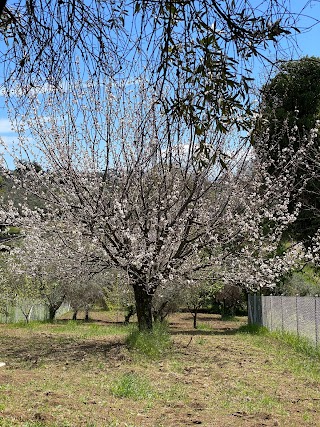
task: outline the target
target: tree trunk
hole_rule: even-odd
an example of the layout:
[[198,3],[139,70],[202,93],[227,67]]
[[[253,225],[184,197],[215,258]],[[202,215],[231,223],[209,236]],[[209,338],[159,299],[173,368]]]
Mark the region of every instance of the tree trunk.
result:
[[63,296],[61,299],[55,302],[50,302],[50,300],[49,300],[47,305],[49,312],[49,321],[52,322],[54,321],[56,314],[58,310],[61,306],[64,301],[65,297]]
[[77,319],[78,310],[74,310],[72,320],[76,321]]
[[126,325],[129,324],[130,319],[135,313],[135,307],[134,305],[130,305],[128,308],[128,311],[126,315],[125,316],[125,320],[124,322]]
[[196,329],[197,329],[197,309],[195,309],[193,313],[193,328]]
[[164,301],[166,302],[162,303],[158,310],[153,309],[153,318],[154,322],[158,322],[162,323],[167,315],[168,315],[168,311],[166,314],[165,309],[168,303],[168,301]]
[[86,309],[85,312],[85,316],[84,320],[85,322],[89,322],[89,309]]
[[158,311],[153,309],[152,312],[153,318],[153,322],[157,322],[159,318],[159,313]]
[[146,290],[143,285],[135,284],[133,286],[136,308],[136,312],[138,320],[138,326],[140,331],[148,330],[151,331],[153,327],[152,312],[152,300],[153,294],[148,294]]
[[49,308],[49,322],[53,322],[55,318],[56,313],[59,307],[58,307],[54,305],[50,305]]

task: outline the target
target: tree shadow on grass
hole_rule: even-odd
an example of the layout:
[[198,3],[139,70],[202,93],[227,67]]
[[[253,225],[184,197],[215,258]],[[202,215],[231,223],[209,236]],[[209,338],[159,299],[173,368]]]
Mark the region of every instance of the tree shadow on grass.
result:
[[175,335],[183,335],[198,336],[202,336],[223,335],[236,335],[241,326],[239,324],[239,327],[235,328],[224,328],[208,330],[198,329],[192,329],[184,330],[178,329],[180,328],[174,329],[170,328],[170,334]]
[[78,363],[91,360],[108,362],[109,361],[116,362],[124,358],[124,354],[127,350],[123,339],[116,337],[106,337],[103,341],[94,339],[86,340],[70,337],[38,335],[39,336],[21,337],[9,336],[0,337],[1,355],[1,360],[5,361],[9,368],[29,367],[30,368],[39,366],[43,364],[54,364],[65,365]]
[[193,318],[191,314],[185,313],[177,319],[173,318],[170,322],[170,331],[172,335],[180,335],[201,336],[224,335],[236,335],[245,322],[245,317],[242,321],[237,318],[223,318],[219,315],[214,314],[210,315],[202,313],[198,313],[197,329],[193,329]]
[[123,321],[112,321],[100,319],[93,319],[89,318],[89,320],[86,320],[82,318],[75,320],[73,320],[69,318],[60,318],[56,320],[52,323],[61,325],[65,324],[67,324],[70,322],[75,322],[79,324],[85,324],[83,325],[90,324],[98,324],[104,326],[126,326],[125,322]]

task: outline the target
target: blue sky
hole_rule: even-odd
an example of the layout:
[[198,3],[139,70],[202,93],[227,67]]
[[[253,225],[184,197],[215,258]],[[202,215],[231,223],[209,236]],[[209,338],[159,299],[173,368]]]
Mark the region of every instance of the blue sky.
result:
[[[293,12],[300,15],[299,21],[297,25],[300,30],[301,28],[301,33],[296,33],[288,38],[283,40],[281,44],[281,52],[280,56],[287,60],[294,59],[298,59],[304,56],[313,56],[320,57],[320,0],[310,0],[308,7],[302,10],[303,6],[306,4],[306,0],[292,0],[291,4]],[[266,70],[261,64],[256,66],[254,73],[259,87],[259,82],[264,82]],[[271,61],[275,58],[275,53],[269,52]]]
[[[309,7],[305,11],[306,18],[302,20],[301,24],[308,26],[314,24],[313,28],[297,36],[297,40],[303,57],[305,55],[314,56],[320,56],[320,24],[317,24],[317,21],[320,20],[320,2],[316,1],[311,1]],[[298,4],[304,3],[303,0],[293,0]]]
[[[316,25],[316,21],[320,19],[320,0],[309,1],[309,6],[303,12],[307,17],[300,19],[299,28],[303,28],[312,27],[307,31],[304,29],[301,34],[297,34],[295,38],[297,45],[293,43],[282,43],[282,49],[287,59],[297,59],[303,56],[316,56],[320,57],[320,23]],[[11,129],[10,123],[8,119],[3,97],[0,96],[0,137],[10,145],[15,143],[17,137]],[[266,70],[260,65],[255,65],[254,73],[258,87],[265,80]],[[294,11],[298,13],[306,2],[308,0],[292,0],[291,4]],[[0,49],[5,49],[6,45],[0,45]],[[272,58],[272,52],[268,54]]]

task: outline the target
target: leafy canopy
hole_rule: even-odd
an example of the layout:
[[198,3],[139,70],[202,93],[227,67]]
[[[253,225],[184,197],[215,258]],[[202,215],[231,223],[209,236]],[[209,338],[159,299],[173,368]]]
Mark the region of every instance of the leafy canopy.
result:
[[215,1],[207,0],[190,1],[164,0],[155,1],[151,0],[106,2],[98,0],[51,1],[21,0],[15,2],[7,1],[0,19],[0,34],[8,47],[0,57],[4,67],[5,85],[9,94],[20,94],[19,99],[11,96],[11,102],[27,115],[30,110],[30,97],[24,98],[30,92],[56,91],[58,96],[60,90],[74,79],[77,69],[81,70],[83,78],[122,80],[129,84],[142,79],[151,87],[166,113],[185,120],[199,137],[200,146],[205,146],[207,129],[214,123],[218,132],[226,132],[233,124],[240,128],[247,127],[251,111],[250,100],[250,88],[252,77],[251,58],[267,59],[265,52],[269,45],[277,44],[282,38],[296,32],[296,18],[289,10],[290,3],[286,0],[271,0],[259,5],[253,0],[238,1],[234,0]]

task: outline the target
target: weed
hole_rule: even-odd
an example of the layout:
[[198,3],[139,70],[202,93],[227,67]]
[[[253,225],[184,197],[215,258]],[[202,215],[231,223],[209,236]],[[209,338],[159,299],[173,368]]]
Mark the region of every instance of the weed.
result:
[[159,358],[170,348],[171,342],[170,336],[168,332],[168,328],[166,324],[162,323],[155,323],[154,327],[152,331],[143,331],[141,332],[137,330],[132,331],[127,338],[126,342],[130,350],[134,350],[140,354],[152,359]]
[[304,421],[309,423],[311,420],[311,418],[310,413],[306,412],[304,412],[302,416],[303,420]]
[[274,331],[269,333],[271,337],[275,338],[280,341],[285,343],[295,350],[296,352],[304,355],[308,357],[316,359],[320,359],[320,348],[318,348],[310,341],[304,337],[298,336],[295,334],[287,332]]
[[208,331],[212,331],[212,328],[207,324],[198,323],[197,328],[199,330]]
[[171,363],[171,370],[174,372],[178,373],[182,373],[184,368],[184,366],[180,361],[174,360]]
[[302,354],[308,357],[315,359],[320,359],[320,348],[318,348],[308,339],[304,337],[297,335],[293,333],[280,331],[270,331],[266,328],[258,325],[251,324],[240,327],[238,330],[239,333],[244,333],[256,335],[267,336],[271,338],[275,339],[287,345],[292,348],[298,353]]
[[267,328],[256,324],[247,324],[249,325],[244,325],[239,328],[237,332],[243,334],[261,335],[265,335],[269,334],[269,332]]
[[136,400],[151,398],[153,394],[151,387],[148,381],[144,378],[133,372],[129,372],[124,374],[117,380],[111,385],[110,390],[113,396],[121,398],[130,398]]

